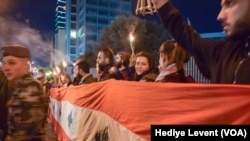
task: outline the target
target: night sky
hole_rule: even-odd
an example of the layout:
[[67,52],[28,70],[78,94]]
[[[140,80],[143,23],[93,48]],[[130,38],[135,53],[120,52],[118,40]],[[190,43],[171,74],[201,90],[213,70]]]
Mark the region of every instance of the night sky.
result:
[[31,55],[31,59],[37,67],[45,67],[50,65],[51,61],[51,52],[53,52],[52,43],[52,37],[54,37],[54,27],[56,0],[1,0],[0,5],[0,46],[3,46],[7,44],[19,44],[24,46],[30,49]]
[[[222,31],[222,30],[218,21],[216,21],[216,18],[220,8],[220,1],[218,0],[172,0],[172,3],[181,11],[183,18],[184,18],[188,17],[190,20],[192,25],[199,33],[214,32],[218,32]],[[16,4],[15,10],[15,14],[19,13],[23,14],[19,18],[15,17],[16,18],[20,21],[25,21],[23,20],[29,19],[29,23],[31,27],[39,30],[43,32],[53,32],[55,28],[54,23],[55,17],[55,13],[56,1],[58,0],[18,0],[18,4]],[[155,13],[154,15],[149,15],[141,18],[147,18],[145,19],[153,20],[158,22],[158,17]],[[134,0],[134,4],[138,1]],[[10,1],[12,0],[7,0]]]
[[[54,32],[55,28],[55,14],[56,4],[57,0],[18,0],[19,2],[19,6],[18,4],[13,12],[16,19],[21,22],[25,22],[28,18],[30,27],[38,30],[42,32],[42,33],[51,34]],[[20,18],[18,15],[20,15],[21,14]]]
[[189,17],[190,20],[192,25],[196,30],[196,31],[200,33],[215,32],[220,32],[223,30],[222,29],[219,22],[216,19],[218,14],[220,10],[220,0],[174,0],[173,2],[176,7],[180,10],[183,16],[183,18],[188,17]]
[[[183,19],[185,19],[185,21],[188,17],[191,22],[191,25],[195,28],[197,32],[202,33],[216,32],[220,32],[223,30],[222,29],[219,22],[216,19],[220,9],[220,0],[171,0],[172,4],[181,12]],[[152,14],[154,15],[141,16],[139,17],[159,22],[159,19],[157,14]]]

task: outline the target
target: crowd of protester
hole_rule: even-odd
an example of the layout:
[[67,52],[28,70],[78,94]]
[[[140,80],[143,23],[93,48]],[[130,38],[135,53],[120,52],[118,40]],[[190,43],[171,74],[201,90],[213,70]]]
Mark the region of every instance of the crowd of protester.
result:
[[[190,57],[188,53],[183,49],[173,40],[170,40],[163,42],[159,49],[159,65],[155,64],[154,56],[150,53],[145,51],[141,51],[133,55],[126,51],[122,51],[114,53],[112,49],[108,47],[99,48],[96,58],[96,65],[95,72],[90,73],[90,65],[86,59],[79,58],[75,61],[72,70],[72,74],[68,74],[68,71],[62,70],[54,76],[53,80],[44,80],[46,77],[44,71],[41,75],[40,72],[45,70],[41,69],[39,71],[38,76],[44,76],[42,77],[37,77],[37,79],[41,79],[43,84],[47,94],[49,87],[55,87],[59,88],[64,87],[80,85],[103,81],[111,79],[127,81],[150,82],[159,82],[188,83],[195,83],[194,79],[184,70],[184,64],[188,61]],[[71,79],[70,75],[74,76]]]
[[[46,133],[45,129],[48,118],[47,117],[47,113],[49,102],[49,92],[51,88],[59,88],[96,83],[112,79],[124,81],[153,82],[175,82],[180,83],[193,82],[195,81],[187,81],[190,76],[186,74],[183,65],[189,59],[189,55],[174,41],[168,41],[163,43],[159,50],[159,66],[156,67],[154,57],[149,52],[141,51],[134,55],[124,51],[114,53],[112,49],[108,47],[99,48],[96,58],[96,64],[95,75],[90,73],[90,65],[88,61],[80,58],[75,61],[72,70],[72,74],[73,78],[69,77],[71,76],[65,69],[65,67],[61,67],[61,70],[54,74],[53,77],[47,77],[45,69],[41,68],[35,74],[31,73],[29,64],[31,55],[28,48],[18,45],[9,45],[1,48],[2,64],[0,72],[1,82],[1,131],[0,133],[1,137],[6,136],[6,140],[26,140],[42,140],[47,137],[43,135],[47,134]],[[27,118],[27,121],[19,122],[17,118]],[[28,118],[26,111],[28,112]]]
[[204,72],[205,71],[212,83],[229,84],[250,84],[249,76],[250,56],[250,23],[249,8],[250,4],[249,0],[233,1],[221,0],[221,10],[218,15],[217,19],[222,22],[223,29],[226,33],[226,40],[218,42],[211,40],[201,38],[194,29],[183,20],[180,13],[172,4],[170,0],[153,0],[155,4],[160,18],[165,27],[171,34],[176,41],[167,41],[163,43],[159,49],[159,65],[155,66],[153,57],[149,52],[141,51],[134,55],[130,55],[128,52],[120,52],[114,53],[110,47],[100,48],[96,57],[96,74],[94,77],[90,72],[90,66],[86,60],[79,59],[76,61],[72,71],[73,78],[65,71],[58,72],[53,78],[47,78],[43,69],[40,69],[37,76],[32,75],[29,70],[30,53],[27,47],[16,45],[10,45],[1,47],[1,60],[2,64],[0,72],[0,140],[9,141],[20,141],[49,140],[46,134],[46,127],[49,101],[48,98],[50,88],[59,88],[100,82],[112,79],[124,81],[153,82],[195,83],[194,79],[184,71],[183,64],[189,60],[189,53],[193,56]]

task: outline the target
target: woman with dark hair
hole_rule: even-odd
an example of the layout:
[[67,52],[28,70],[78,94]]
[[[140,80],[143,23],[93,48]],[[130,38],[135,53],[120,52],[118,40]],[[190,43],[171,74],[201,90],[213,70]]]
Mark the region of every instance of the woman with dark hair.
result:
[[133,73],[131,80],[134,81],[139,81],[150,82],[154,82],[158,74],[154,72],[154,61],[152,55],[149,53],[144,51],[140,51],[142,52],[137,53],[135,57],[134,71],[132,71],[132,75]]
[[193,78],[189,75],[187,75],[185,74],[184,65],[189,59],[190,57],[188,53],[178,44],[173,40],[169,40],[164,42],[163,42],[159,50],[159,69],[160,73],[156,79],[155,81],[158,82],[172,82],[189,83],[187,82],[193,83],[195,82]]

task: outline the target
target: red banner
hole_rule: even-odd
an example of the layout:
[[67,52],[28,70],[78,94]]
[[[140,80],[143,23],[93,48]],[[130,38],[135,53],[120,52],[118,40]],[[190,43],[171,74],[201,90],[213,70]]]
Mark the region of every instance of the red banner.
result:
[[[90,115],[88,120],[92,118],[98,119],[98,123],[95,123],[93,119],[90,124],[98,126],[102,124],[109,127],[109,132],[112,132],[112,128],[118,128],[113,126],[109,126],[113,121],[117,127],[118,125],[127,130],[126,135],[130,134],[134,137],[144,140],[150,140],[150,125],[155,124],[250,124],[250,86],[248,85],[196,84],[170,83],[138,82],[111,80],[107,81],[94,83],[85,85],[75,86],[71,86],[67,88],[63,88],[59,89],[55,88],[50,91],[51,92],[52,108],[51,106],[52,115],[63,129],[66,134],[70,135],[71,130],[76,130],[77,134],[70,138],[77,138],[81,136],[82,139],[86,138],[86,134],[81,133],[79,130],[84,130],[79,126],[84,126],[86,131],[88,127],[90,128],[93,126],[85,126],[84,122],[78,119],[85,117],[77,114],[81,108],[86,109],[83,113]],[[67,127],[61,124],[66,124],[62,120],[58,120],[58,114],[62,118],[64,112],[68,113],[67,116],[73,113],[74,117],[72,123],[79,124],[73,128],[73,124]],[[55,109],[55,103],[59,103],[62,105],[64,104],[72,107],[68,110],[62,109]],[[57,113],[57,110],[61,110],[61,115]],[[113,136],[112,133],[108,133],[110,138]],[[99,115],[104,118],[98,118]],[[90,112],[94,111],[95,115]],[[101,119],[108,121],[107,123]],[[77,113],[75,108],[77,108]]]

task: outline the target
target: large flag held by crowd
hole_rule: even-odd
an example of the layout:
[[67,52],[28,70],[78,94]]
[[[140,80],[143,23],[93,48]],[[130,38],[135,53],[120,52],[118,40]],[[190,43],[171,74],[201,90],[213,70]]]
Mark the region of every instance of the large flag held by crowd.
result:
[[152,124],[192,124],[196,125],[203,124],[227,124],[234,125],[239,124],[250,125],[250,85],[235,85],[213,84],[192,84],[170,83],[138,82],[111,80],[84,85],[76,86],[71,86],[67,88],[55,88],[51,89],[50,100],[50,117],[59,140],[65,141],[74,140],[80,140],[78,141],[89,140],[130,141],[150,140],[150,128]]

